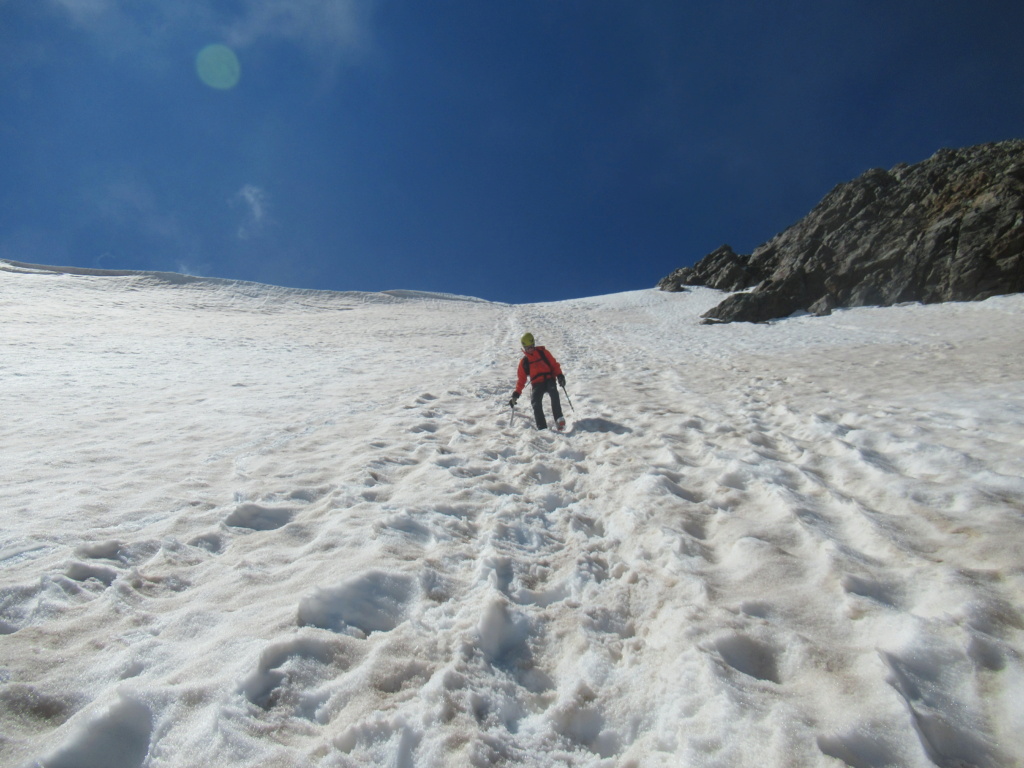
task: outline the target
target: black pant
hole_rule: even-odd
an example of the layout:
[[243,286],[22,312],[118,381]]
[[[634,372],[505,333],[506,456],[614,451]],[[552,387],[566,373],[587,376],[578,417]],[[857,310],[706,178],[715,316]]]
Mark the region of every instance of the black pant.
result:
[[556,422],[563,417],[556,381],[554,377],[540,382],[533,384],[531,399],[537,427],[539,429],[547,429],[547,424],[543,408],[543,394],[550,394],[552,414]]

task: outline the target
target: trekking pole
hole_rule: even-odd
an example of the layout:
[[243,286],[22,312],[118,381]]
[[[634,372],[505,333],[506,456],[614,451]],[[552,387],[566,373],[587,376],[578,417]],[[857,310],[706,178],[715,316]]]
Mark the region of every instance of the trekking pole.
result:
[[573,412],[575,411],[574,407],[570,398],[565,388],[564,384],[562,385],[563,393],[564,393],[569,404]]
[[511,414],[510,418],[509,427],[511,427],[514,421],[515,411],[515,403],[512,403],[510,407],[511,409]]

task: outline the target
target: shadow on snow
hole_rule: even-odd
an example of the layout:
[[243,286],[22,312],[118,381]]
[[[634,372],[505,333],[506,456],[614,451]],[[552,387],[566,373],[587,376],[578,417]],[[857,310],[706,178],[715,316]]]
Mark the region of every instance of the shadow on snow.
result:
[[575,430],[589,432],[609,433],[620,434],[627,434],[633,432],[629,427],[601,418],[587,418],[575,422],[573,426]]

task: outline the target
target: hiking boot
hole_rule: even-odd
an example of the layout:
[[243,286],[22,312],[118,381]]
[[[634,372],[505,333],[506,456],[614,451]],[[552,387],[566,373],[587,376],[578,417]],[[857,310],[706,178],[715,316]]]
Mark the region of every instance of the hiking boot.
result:
[[559,418],[556,422],[556,430],[561,432],[565,430],[566,422],[565,418]]

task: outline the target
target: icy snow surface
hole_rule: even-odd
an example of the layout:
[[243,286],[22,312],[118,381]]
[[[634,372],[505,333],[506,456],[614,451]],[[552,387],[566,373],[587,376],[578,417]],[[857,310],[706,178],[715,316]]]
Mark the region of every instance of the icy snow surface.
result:
[[[1024,295],[976,303],[852,310],[761,325],[700,326],[699,315],[722,297],[709,289],[673,295],[652,290],[549,304],[511,306],[440,295],[327,293],[155,274],[76,274],[0,262],[0,513],[0,765],[63,768],[170,766],[925,766],[1020,766],[1024,762]],[[514,419],[508,406],[520,335],[528,329],[563,362],[573,404],[568,435],[535,431],[522,400]]]

